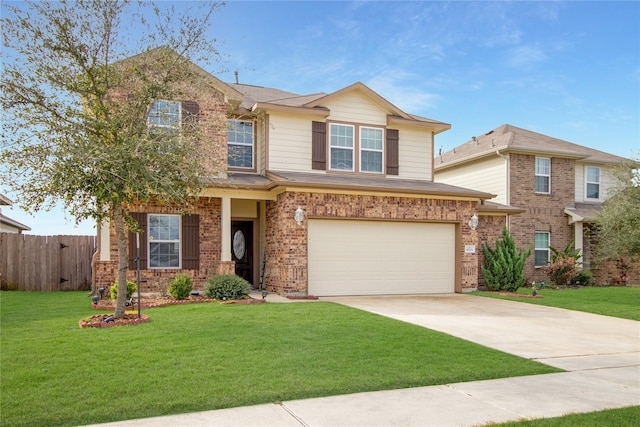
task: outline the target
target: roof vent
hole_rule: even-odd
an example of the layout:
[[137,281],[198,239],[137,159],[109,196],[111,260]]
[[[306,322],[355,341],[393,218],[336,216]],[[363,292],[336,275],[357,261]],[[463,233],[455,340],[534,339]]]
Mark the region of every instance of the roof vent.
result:
[[237,70],[234,72],[235,78],[235,83],[238,84],[239,84],[239,74]]
[[479,142],[478,141],[476,137],[477,136],[472,136],[472,142],[473,140],[476,144],[475,145],[477,146]]
[[491,146],[494,147],[495,146],[493,137],[491,141]]

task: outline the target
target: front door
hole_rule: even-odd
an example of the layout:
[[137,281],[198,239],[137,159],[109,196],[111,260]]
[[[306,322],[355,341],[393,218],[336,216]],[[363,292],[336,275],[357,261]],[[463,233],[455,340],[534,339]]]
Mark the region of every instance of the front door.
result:
[[235,274],[243,278],[253,285],[253,221],[232,221],[232,231],[231,235],[232,239],[232,258],[235,263]]

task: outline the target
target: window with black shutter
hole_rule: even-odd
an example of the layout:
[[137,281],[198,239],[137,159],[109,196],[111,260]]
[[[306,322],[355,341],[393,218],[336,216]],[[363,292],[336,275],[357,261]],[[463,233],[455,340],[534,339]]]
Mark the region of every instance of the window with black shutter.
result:
[[[172,220],[178,215],[163,214],[131,213],[132,218],[137,222],[141,231],[139,240],[140,246],[140,266],[141,270],[153,268],[164,268],[199,269],[199,215],[185,215],[180,218],[181,226],[177,235]],[[129,269],[137,269],[136,261],[137,245],[136,233],[129,232]],[[148,219],[152,216],[151,233],[154,238],[150,240],[148,236],[150,224]],[[181,254],[181,258],[177,261],[174,255]],[[151,260],[148,254],[151,250]]]
[[327,142],[326,137],[326,123],[313,121],[312,124],[312,169],[317,170],[326,170],[326,146]]
[[396,129],[387,129],[386,136],[386,174],[391,175],[399,175],[399,131]]

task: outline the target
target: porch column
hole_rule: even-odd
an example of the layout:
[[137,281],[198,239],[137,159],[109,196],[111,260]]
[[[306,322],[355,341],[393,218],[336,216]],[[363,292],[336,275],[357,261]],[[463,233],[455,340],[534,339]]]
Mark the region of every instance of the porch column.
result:
[[575,249],[580,251],[579,254],[583,257],[580,264],[578,265],[581,270],[583,265],[584,261],[584,253],[583,230],[583,221],[578,221],[574,223],[574,233]]
[[231,198],[226,196],[222,197],[221,214],[221,262],[229,262],[232,260],[231,253]]

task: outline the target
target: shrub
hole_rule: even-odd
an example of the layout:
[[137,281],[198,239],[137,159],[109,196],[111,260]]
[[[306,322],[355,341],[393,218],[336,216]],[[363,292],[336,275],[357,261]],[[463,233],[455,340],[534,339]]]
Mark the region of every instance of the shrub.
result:
[[586,270],[580,270],[572,279],[572,283],[573,283],[580,286],[587,286],[589,285],[592,278],[592,274],[590,271]]
[[230,299],[241,299],[247,296],[250,291],[250,284],[244,279],[238,276],[229,274],[230,275],[219,275],[209,278],[205,286],[205,295],[209,298],[214,298],[219,300]]
[[524,264],[531,251],[530,249],[525,252],[520,249],[516,249],[514,241],[506,227],[503,227],[502,237],[497,240],[495,249],[492,249],[488,244],[483,244],[483,252],[485,256],[484,266],[482,269],[484,277],[484,283],[490,290],[499,291],[515,291],[525,283],[524,268]]
[[192,289],[192,281],[190,277],[183,274],[181,274],[174,277],[169,284],[168,293],[176,299],[181,300],[185,299],[189,296]]
[[572,279],[577,275],[579,263],[578,260],[581,257],[579,249],[572,249],[574,242],[572,241],[561,251],[560,251],[552,247],[549,247],[553,254],[550,263],[544,270],[549,276],[552,283],[559,286],[566,286],[572,283]]
[[[127,281],[126,299],[130,299],[133,295],[135,291],[136,293],[137,288],[136,284],[132,281]],[[112,286],[110,288],[111,299],[117,299],[118,280],[116,279]]]
[[550,262],[550,264],[543,269],[549,276],[551,282],[558,286],[566,286],[570,284],[572,279],[576,274],[577,270],[576,261],[572,258],[559,258]]

